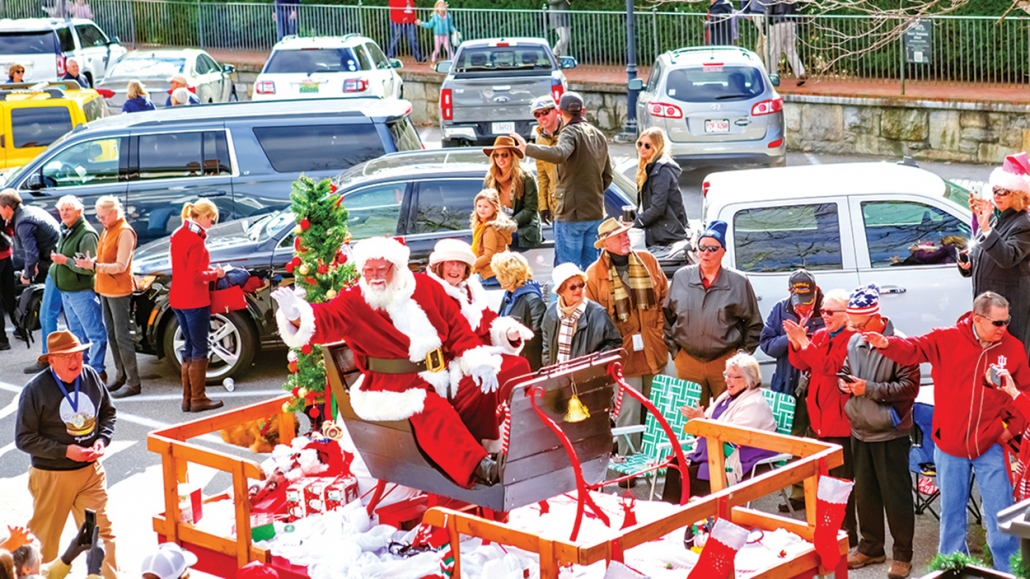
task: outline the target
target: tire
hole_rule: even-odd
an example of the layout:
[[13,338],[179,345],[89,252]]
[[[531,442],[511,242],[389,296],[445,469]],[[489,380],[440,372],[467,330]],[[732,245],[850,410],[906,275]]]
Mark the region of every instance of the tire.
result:
[[[258,346],[255,332],[244,312],[230,312],[226,314],[212,314],[209,336],[209,364],[207,375],[207,384],[219,384],[226,378],[231,377],[236,378],[243,374],[251,365]],[[178,374],[181,366],[181,350],[184,343],[177,320],[173,316],[164,329],[161,346],[170,367]]]

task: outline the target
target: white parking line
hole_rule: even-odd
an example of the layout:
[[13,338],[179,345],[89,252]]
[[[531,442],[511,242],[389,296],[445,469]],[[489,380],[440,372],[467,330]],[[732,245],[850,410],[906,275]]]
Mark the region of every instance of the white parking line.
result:
[[814,155],[809,153],[805,153],[804,156],[810,165],[822,165],[821,161]]

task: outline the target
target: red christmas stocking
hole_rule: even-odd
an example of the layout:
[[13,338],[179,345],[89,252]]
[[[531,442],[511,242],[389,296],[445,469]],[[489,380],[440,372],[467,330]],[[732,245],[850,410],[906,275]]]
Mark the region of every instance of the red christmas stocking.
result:
[[834,569],[838,563],[841,555],[838,543],[838,536],[846,511],[847,502],[853,486],[853,482],[825,476],[819,478],[817,497],[816,512],[816,529],[814,535],[814,546],[820,557],[821,565],[826,569]]
[[702,551],[697,563],[688,575],[688,579],[729,579],[734,568],[733,560],[737,552],[743,547],[747,540],[748,531],[724,519],[719,519],[715,523]]

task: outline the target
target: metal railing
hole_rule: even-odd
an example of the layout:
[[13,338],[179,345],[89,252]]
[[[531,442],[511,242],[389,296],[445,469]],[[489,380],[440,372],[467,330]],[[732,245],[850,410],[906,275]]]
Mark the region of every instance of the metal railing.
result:
[[[898,80],[995,84],[1018,86],[1030,84],[1030,18],[934,16],[920,21],[929,32],[919,47],[909,46],[907,59],[904,41],[896,32],[913,24],[904,19],[865,16],[817,15],[796,18],[797,52],[810,74],[832,79],[894,82]],[[151,0],[88,0],[95,20],[110,35],[133,47],[172,46],[268,53],[276,41],[275,7],[270,3]],[[572,36],[568,51],[583,65],[625,66],[626,62],[625,11],[567,11]],[[358,33],[371,37],[390,53],[391,25],[387,7],[320,5],[297,5],[296,24],[300,36]],[[706,38],[705,14],[639,9],[636,13],[636,44],[638,65],[649,66],[660,53],[682,47],[704,45]],[[453,9],[448,10],[464,39],[528,36],[557,41],[547,10]],[[762,30],[747,16],[737,16],[733,24],[735,43],[750,50],[760,50],[759,39],[777,34],[766,18]],[[56,0],[4,0],[5,16],[13,18],[44,16]],[[420,56],[428,57],[434,47],[431,30],[419,28],[416,33]],[[412,54],[402,34],[396,54]],[[416,15],[425,22],[431,18],[433,10],[419,8]],[[784,62],[780,71],[790,70]]]

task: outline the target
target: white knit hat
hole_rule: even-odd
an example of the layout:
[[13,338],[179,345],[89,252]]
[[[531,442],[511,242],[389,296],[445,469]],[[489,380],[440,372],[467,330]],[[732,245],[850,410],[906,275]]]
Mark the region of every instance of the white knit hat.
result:
[[434,250],[429,257],[429,266],[448,261],[456,261],[466,263],[470,268],[476,263],[476,257],[468,243],[458,239],[442,239],[436,243]]
[[552,284],[553,282],[552,292],[557,293],[560,287],[569,279],[575,276],[579,276],[586,282],[587,276],[575,263],[564,263],[555,267],[552,272]]
[[191,567],[197,563],[198,559],[196,555],[184,550],[178,545],[174,543],[166,543],[159,545],[158,549],[143,560],[141,574],[152,574],[162,579],[178,579]]
[[358,242],[354,247],[353,255],[356,267],[359,272],[363,269],[366,262],[371,259],[384,259],[392,264],[399,270],[407,270],[411,250],[396,239],[384,237],[373,237]]
[[1030,163],[1026,152],[1022,152],[1015,155],[1010,155],[1005,158],[1003,166],[993,170],[989,178],[989,185],[992,189],[998,187],[1012,191],[1020,191],[1030,195]]

